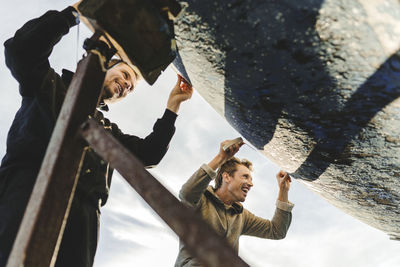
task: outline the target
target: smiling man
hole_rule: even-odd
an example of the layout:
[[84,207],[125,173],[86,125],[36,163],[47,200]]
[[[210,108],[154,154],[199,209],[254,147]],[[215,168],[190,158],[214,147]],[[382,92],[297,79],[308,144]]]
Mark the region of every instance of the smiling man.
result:
[[133,69],[127,64],[117,59],[113,59],[109,64],[113,66],[106,73],[106,74],[103,86],[103,93],[102,97],[107,104],[113,103],[122,99],[127,96],[128,93],[132,92],[136,84],[137,76]]
[[[7,151],[0,165],[0,267],[5,266],[40,168],[60,110],[73,75],[71,71],[63,70],[61,76],[50,66],[49,57],[54,47],[69,30],[78,23],[75,8],[69,7],[61,11],[50,10],[40,17],[29,21],[4,43],[6,64],[19,84],[19,91],[22,99],[21,106],[17,112],[7,137]],[[78,182],[56,262],[56,267],[91,267],[93,263],[97,245],[100,209],[107,201],[113,169],[97,155],[92,149],[88,148],[81,166]],[[178,81],[171,91],[164,114],[154,125],[152,132],[145,138],[123,133],[116,124],[107,120],[99,110],[94,116],[102,126],[116,138],[146,166],[157,165],[166,153],[171,139],[175,131],[175,122],[180,104],[191,97],[193,89],[179,76]],[[137,77],[133,69],[126,63],[116,60],[112,60],[105,77],[99,109],[108,110],[107,105],[123,98],[134,89]]]
[[[283,239],[286,235],[292,219],[291,211],[294,205],[288,201],[288,193],[290,186],[291,179],[287,172],[280,171],[276,176],[279,188],[279,192],[276,207],[275,214],[272,220],[263,219],[254,215],[243,207],[240,202],[244,202],[253,185],[252,174],[252,163],[244,159],[240,159],[233,157],[243,143],[233,145],[224,152],[223,148],[230,140],[221,143],[219,153],[207,164],[203,164],[182,187],[179,196],[184,204],[195,209],[199,212],[204,220],[219,234],[226,239],[236,252],[238,252],[239,244],[239,237],[242,235],[249,235],[263,238],[274,239]],[[189,254],[184,244],[180,241],[179,253],[174,267],[202,266],[198,260]],[[215,187],[213,188],[208,184],[215,179]]]

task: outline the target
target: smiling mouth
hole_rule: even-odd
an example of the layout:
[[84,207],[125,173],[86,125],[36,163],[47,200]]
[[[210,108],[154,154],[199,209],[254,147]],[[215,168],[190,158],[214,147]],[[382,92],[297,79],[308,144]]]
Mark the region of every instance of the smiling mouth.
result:
[[116,87],[115,94],[118,94],[116,95],[121,96],[123,92],[122,86],[117,82],[114,83],[116,83]]
[[247,192],[248,193],[250,189],[247,187],[243,187],[241,188],[242,192],[246,195],[244,196],[247,196]]

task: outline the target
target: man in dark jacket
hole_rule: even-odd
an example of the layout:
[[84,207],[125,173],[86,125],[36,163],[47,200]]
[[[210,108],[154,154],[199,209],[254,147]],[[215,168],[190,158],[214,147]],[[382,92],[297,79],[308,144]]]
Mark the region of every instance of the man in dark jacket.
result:
[[[36,179],[73,73],[63,70],[61,77],[51,68],[48,60],[53,48],[72,26],[77,24],[74,7],[69,7],[62,11],[49,11],[42,16],[28,22],[11,38],[4,43],[6,63],[12,74],[19,83],[19,90],[22,97],[22,104],[15,117],[8,134],[7,143],[7,150],[0,167],[0,267],[5,266]],[[113,169],[89,148],[85,155],[70,213],[58,255],[56,266],[92,266],[97,245],[99,208],[106,203]],[[154,125],[153,132],[143,139],[135,136],[122,133],[116,124],[112,123],[99,112],[95,116],[98,121],[147,166],[158,164],[165,154],[175,130],[174,124],[180,104],[191,97],[193,89],[185,83],[185,90],[180,90],[182,80],[179,76],[177,83],[171,92],[164,115]],[[103,87],[102,100],[104,105],[123,98],[135,88],[137,74],[126,63],[120,63],[107,71]]]

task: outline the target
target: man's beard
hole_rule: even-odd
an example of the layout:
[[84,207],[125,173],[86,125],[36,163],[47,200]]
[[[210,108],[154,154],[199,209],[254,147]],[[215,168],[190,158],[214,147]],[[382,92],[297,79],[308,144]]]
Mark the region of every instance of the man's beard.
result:
[[105,100],[113,98],[113,94],[111,92],[110,88],[108,86],[104,86],[102,92],[102,100]]

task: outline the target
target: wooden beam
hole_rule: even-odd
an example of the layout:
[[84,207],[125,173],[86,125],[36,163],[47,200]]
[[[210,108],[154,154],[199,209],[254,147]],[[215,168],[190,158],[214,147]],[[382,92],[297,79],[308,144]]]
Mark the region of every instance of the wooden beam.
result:
[[191,253],[207,266],[215,267],[220,266],[231,266],[240,267],[248,266],[225,241],[207,224],[202,219],[194,210],[185,206],[177,199],[156,179],[148,172],[144,168],[143,164],[137,159],[110,134],[103,129],[95,120],[91,119],[82,126],[82,135],[96,152],[123,176],[126,180],[183,241]]
[[71,205],[77,180],[77,173],[84,150],[84,143],[82,139],[77,133],[80,126],[96,108],[103,84],[105,72],[103,72],[100,60],[104,60],[97,54],[89,53],[87,57],[81,60],[67,93],[49,144],[23,219],[18,234],[8,261],[7,267],[23,267],[54,266],[58,249]]

